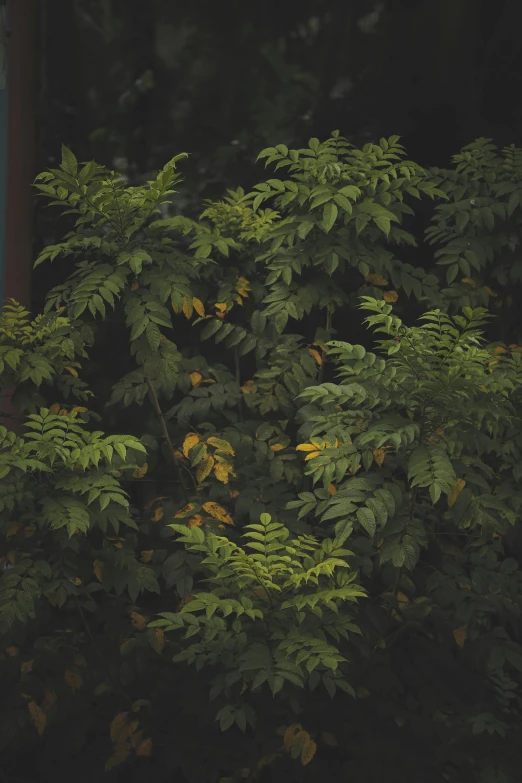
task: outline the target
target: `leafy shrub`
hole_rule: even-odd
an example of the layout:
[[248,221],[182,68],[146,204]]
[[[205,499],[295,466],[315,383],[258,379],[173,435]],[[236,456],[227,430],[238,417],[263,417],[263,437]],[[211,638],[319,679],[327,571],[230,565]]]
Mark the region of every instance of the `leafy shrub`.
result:
[[[521,702],[519,526],[521,353],[516,318],[509,325],[509,342],[485,340],[490,299],[508,309],[519,239],[519,151],[509,147],[500,157],[488,140],[479,140],[455,157],[456,170],[425,170],[407,159],[397,136],[357,150],[336,132],[325,143],[313,138],[306,149],[269,148],[260,155],[288,178],[269,177],[250,193],[230,190],[225,200],[206,203],[199,220],[171,214],[179,155],[145,186],[133,187],[93,162],[81,166],[66,148],[61,165],[36,180],[41,194],[75,217],[75,229],[36,261],[71,258],[75,265],[67,279],[49,292],[44,313],[32,323],[17,304],[5,308],[0,326],[0,377],[26,421],[23,437],[1,430],[0,528],[3,536],[1,593],[4,704],[0,732],[3,752],[19,774],[21,749],[30,745],[41,769],[87,781],[99,776],[167,780],[177,773],[189,782],[220,779],[314,779],[334,772],[373,782],[387,769],[389,779],[516,781]],[[110,365],[112,396],[102,401],[130,435],[107,435],[91,427],[101,414],[87,408],[100,379],[88,377],[91,351],[113,345],[130,360],[123,378]],[[423,249],[412,204],[425,198],[435,202]],[[416,267],[396,256],[416,247],[423,263]],[[372,351],[359,311],[379,338]],[[73,396],[84,406],[53,402]],[[149,480],[160,493],[141,491]],[[440,244],[432,259],[428,243]]]

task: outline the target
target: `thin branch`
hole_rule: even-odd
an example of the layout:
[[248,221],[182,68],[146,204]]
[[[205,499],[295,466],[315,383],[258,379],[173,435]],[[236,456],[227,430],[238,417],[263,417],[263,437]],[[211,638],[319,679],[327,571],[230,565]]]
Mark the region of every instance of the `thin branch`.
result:
[[173,445],[168,432],[165,419],[156,394],[149,376],[145,378],[154,407],[159,418],[163,434],[168,447],[169,453],[178,477],[182,493],[185,503],[188,503],[188,497],[187,490],[179,464],[175,452]]

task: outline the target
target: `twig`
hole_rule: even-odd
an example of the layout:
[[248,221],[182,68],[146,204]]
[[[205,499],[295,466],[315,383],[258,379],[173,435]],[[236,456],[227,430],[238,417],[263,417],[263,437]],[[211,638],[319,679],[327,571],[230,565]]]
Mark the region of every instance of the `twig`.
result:
[[163,434],[169,450],[170,455],[180,483],[182,493],[185,503],[188,503],[188,497],[187,490],[179,464],[175,454],[175,450],[171,441],[166,424],[165,419],[156,394],[149,376],[145,378],[154,407],[159,418]]

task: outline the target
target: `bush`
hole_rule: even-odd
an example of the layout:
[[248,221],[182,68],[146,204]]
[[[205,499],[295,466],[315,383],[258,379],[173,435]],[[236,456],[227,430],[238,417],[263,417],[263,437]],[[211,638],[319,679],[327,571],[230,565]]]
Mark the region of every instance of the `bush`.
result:
[[[45,248],[36,262],[70,257],[75,265],[65,282],[49,291],[44,314],[32,322],[16,302],[4,308],[0,325],[0,379],[26,422],[23,437],[1,429],[0,529],[3,542],[0,606],[4,699],[0,735],[7,771],[32,776],[33,764],[55,778],[149,780],[311,780],[344,773],[361,781],[388,780],[516,781],[520,729],[522,654],[519,629],[522,586],[519,569],[521,352],[513,300],[518,278],[521,152],[511,147],[500,155],[488,140],[479,140],[455,156],[455,170],[425,170],[405,158],[398,136],[356,149],[337,133],[300,151],[280,145],[260,153],[288,178],[270,177],[248,194],[232,189],[221,202],[208,202],[199,220],[173,214],[178,155],[146,186],[134,187],[92,162],[81,166],[65,147],[61,167],[38,176],[40,194],[75,216],[75,226],[61,244]],[[426,197],[435,203],[426,235],[439,250],[419,249],[420,267],[395,257],[415,250]],[[107,354],[112,394],[92,411],[101,387],[89,359],[97,350]],[[130,435],[105,435],[92,425],[110,417]],[[509,314],[497,328],[487,310],[491,299]],[[110,352],[129,356],[122,378]],[[363,324],[379,336],[372,351]],[[418,216],[409,204],[424,199]]]

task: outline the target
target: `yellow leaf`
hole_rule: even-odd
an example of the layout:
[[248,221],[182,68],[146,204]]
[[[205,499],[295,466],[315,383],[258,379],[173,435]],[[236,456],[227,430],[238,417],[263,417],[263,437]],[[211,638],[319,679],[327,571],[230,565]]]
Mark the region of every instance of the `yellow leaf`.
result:
[[188,459],[190,450],[198,443],[201,441],[200,436],[196,433],[189,433],[185,438],[183,445],[183,455]]
[[218,317],[223,317],[227,310],[227,304],[225,303],[216,303],[215,306],[216,310],[218,310]]
[[115,751],[105,764],[105,771],[109,771],[114,768],[122,764],[127,760],[131,753],[131,750],[128,744],[124,743],[121,743],[115,746]]
[[198,483],[202,483],[212,470],[213,466],[214,468],[215,461],[213,457],[208,454],[199,464],[197,468],[196,475],[196,479]]
[[[235,489],[231,489],[229,492],[229,496],[232,498],[235,498],[239,496],[239,491]],[[216,470],[215,471],[216,473]]]
[[148,469],[148,463],[144,463],[144,465],[139,468],[138,468],[133,472],[132,477],[136,479],[141,479],[147,473]]
[[34,660],[29,660],[22,663],[21,667],[21,671],[22,675],[24,675],[31,672],[33,668],[34,662]]
[[81,675],[69,669],[66,669],[64,674],[64,678],[66,683],[71,689],[74,694],[80,689],[83,684],[83,679]]
[[5,649],[5,651],[9,657],[18,657],[20,653],[19,648],[18,648],[14,646],[10,646]]
[[99,560],[95,560],[93,564],[93,572],[97,579],[101,582],[103,581],[103,562]]
[[285,449],[287,447],[283,444],[279,443],[274,443],[276,444],[270,445],[270,449],[275,452],[277,452]]
[[380,467],[382,465],[385,457],[385,450],[382,448],[377,449],[373,450],[373,455],[376,462]]
[[192,316],[193,312],[193,303],[191,298],[184,297],[183,302],[183,312],[187,318],[188,319]]
[[315,755],[317,748],[315,741],[311,739],[306,739],[303,744],[301,754],[301,761],[303,765],[307,765],[311,761]]
[[197,527],[202,526],[204,520],[202,516],[198,514],[195,515],[189,518],[188,522],[188,526],[190,527],[199,526]]
[[46,727],[47,723],[47,717],[45,713],[41,707],[33,700],[28,703],[28,709],[31,716],[32,721],[39,735],[42,735]]
[[448,498],[448,506],[451,507],[455,504],[460,493],[466,484],[466,481],[463,479],[457,479],[452,495]]
[[403,593],[398,591],[397,595],[397,599],[400,605],[401,604],[406,604],[410,603],[410,599]]
[[453,633],[454,638],[458,646],[463,647],[465,642],[467,638],[467,629],[465,625],[464,625],[454,630]]
[[78,377],[78,373],[76,369],[68,365],[63,368],[69,371],[71,375],[75,376],[73,377]]
[[110,738],[113,743],[116,743],[120,738],[120,736],[128,725],[129,712],[125,711],[115,716],[111,723],[110,728]]
[[225,463],[217,463],[214,468],[214,473],[217,479],[222,483],[227,484],[229,480],[229,476],[231,473],[231,471],[227,469]]
[[365,276],[365,282],[373,284],[377,286],[383,287],[388,285],[388,280],[381,276],[377,274],[372,274]]
[[202,374],[197,371],[195,371],[189,374],[189,375],[192,387],[195,388],[199,386],[203,378]]
[[200,299],[196,298],[193,298],[193,306],[196,312],[199,316],[204,317],[205,313],[204,306]]
[[61,407],[60,405],[61,404],[55,403],[49,407],[49,412],[55,415],[58,414]]
[[471,286],[472,288],[476,288],[477,286],[477,284],[475,280],[471,278],[464,278],[463,277],[462,282],[467,284]]
[[244,694],[248,688],[247,682],[243,680],[240,692],[240,696]]
[[317,350],[310,348],[309,350],[309,354],[313,357],[319,366],[321,366],[323,362],[323,359],[321,355]]
[[152,738],[147,738],[142,742],[136,750],[136,755],[140,757],[150,757],[152,750]]
[[19,522],[13,522],[9,527],[5,534],[6,538],[9,538],[13,536],[17,533],[19,529],[23,527],[21,523]]
[[499,354],[507,352],[507,348],[503,345],[501,345],[494,348],[493,353],[498,355]]
[[87,412],[88,410],[86,407],[82,406],[76,406],[72,408],[72,411],[75,412],[80,413]]
[[147,622],[146,618],[142,615],[136,612],[132,612],[130,615],[133,627],[138,630],[141,631],[145,630],[146,626],[147,626]]
[[304,444],[299,444],[296,448],[297,451],[302,451],[307,452],[316,451],[318,447],[316,444],[310,443],[302,443]]
[[330,496],[335,495],[337,492],[338,491],[334,484],[330,484],[328,488],[328,492]]
[[136,291],[139,287],[139,283],[136,281],[134,281],[131,285],[131,289],[132,291]]
[[284,746],[288,751],[292,746],[294,741],[297,733],[303,730],[301,724],[293,724],[288,726],[284,734],[283,741]]
[[253,380],[249,380],[245,382],[245,384],[240,387],[243,392],[248,394],[249,393],[255,393],[257,390],[257,386]]
[[150,563],[154,550],[145,550],[141,552],[141,559],[140,557],[141,562],[146,564]]
[[182,518],[190,515],[190,513],[194,510],[196,506],[192,503],[190,503],[178,511],[174,514],[174,518]]
[[384,300],[389,303],[393,303],[397,301],[398,299],[398,293],[395,291],[387,291],[389,292],[384,292],[383,297]]
[[234,456],[235,454],[234,450],[230,443],[229,443],[223,439],[211,436],[207,440],[207,444],[213,446],[218,450],[227,454]]
[[491,296],[494,297],[498,297],[498,294],[492,290],[489,286],[484,286],[484,290]]
[[60,409],[58,415],[61,416],[67,417],[69,414],[67,410],[65,409]]
[[307,461],[315,458],[321,454],[321,452],[319,451],[315,451],[310,453],[305,457],[305,461]]
[[203,504],[203,508],[208,514],[214,518],[219,520],[226,524],[230,525],[234,525],[233,519],[224,508],[217,503],[213,502],[208,502]]
[[160,521],[163,517],[164,514],[164,510],[162,506],[158,506],[154,511],[154,512],[151,518],[151,521],[156,522]]

